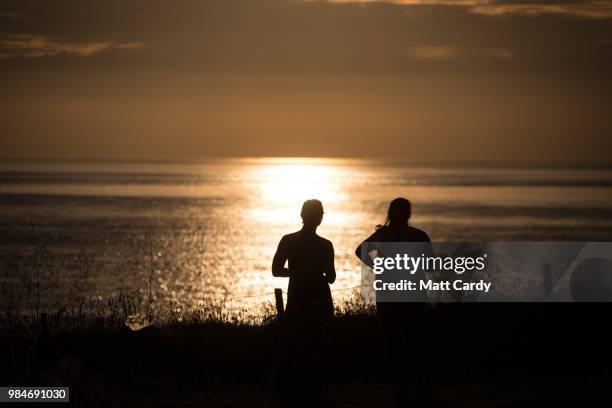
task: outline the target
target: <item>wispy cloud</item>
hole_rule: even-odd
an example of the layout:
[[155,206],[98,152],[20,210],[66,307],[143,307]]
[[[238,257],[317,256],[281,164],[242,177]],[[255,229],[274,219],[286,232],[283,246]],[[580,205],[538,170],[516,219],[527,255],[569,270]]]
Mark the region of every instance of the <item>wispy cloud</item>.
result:
[[[378,2],[405,5],[435,5],[458,6],[475,6],[485,4],[490,4],[493,0],[327,0],[327,2],[334,3],[374,3]],[[316,0],[304,0],[307,1],[318,1]]]
[[24,17],[20,14],[15,12],[0,12],[0,19],[18,19]]
[[325,0],[331,3],[359,3],[363,4],[376,2],[410,6],[454,6],[467,8],[470,12],[483,15],[522,15],[535,16],[547,14],[554,14],[567,15],[585,18],[612,18],[612,0],[578,0],[570,2],[558,0],[554,1],[540,2],[533,1],[511,2],[504,0]]
[[451,59],[457,56],[457,50],[452,47],[414,47],[409,50],[410,55],[417,60],[442,60]]
[[516,55],[515,52],[509,49],[503,48],[488,48],[484,50],[483,54],[488,57],[492,58],[497,59],[507,60],[515,58]]
[[448,46],[426,46],[424,47],[412,47],[407,51],[411,57],[416,60],[447,60],[461,58],[484,58],[508,60],[515,57],[514,51],[504,48],[496,48],[492,47],[480,48],[452,47]]
[[68,42],[46,36],[29,34],[12,34],[7,37],[0,40],[0,58],[4,59],[21,57],[26,58],[50,57],[64,55],[82,57],[86,57],[94,55],[104,51],[115,49],[135,49],[144,46],[139,42],[117,43],[107,41],[103,42]]
[[547,3],[543,4],[535,3],[507,4],[485,4],[474,6],[471,11],[478,14],[489,15],[499,15],[518,14],[536,16],[546,14],[562,14],[585,18],[612,18],[612,1],[583,1],[585,2],[565,3]]

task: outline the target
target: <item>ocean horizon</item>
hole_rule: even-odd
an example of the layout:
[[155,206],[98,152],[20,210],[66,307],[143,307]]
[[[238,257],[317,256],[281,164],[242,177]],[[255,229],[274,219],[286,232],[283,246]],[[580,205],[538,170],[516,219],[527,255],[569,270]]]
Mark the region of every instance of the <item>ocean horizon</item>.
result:
[[150,280],[156,300],[179,300],[199,304],[222,298],[229,302],[228,307],[257,308],[263,301],[273,301],[273,287],[286,288],[286,280],[272,277],[270,268],[274,252],[281,237],[300,228],[299,208],[304,200],[317,197],[324,203],[325,215],[318,233],[334,242],[338,280],[332,287],[335,299],[343,296],[360,283],[360,267],[353,253],[358,244],[383,223],[389,201],[402,195],[413,201],[413,225],[426,231],[434,242],[485,241],[610,241],[612,237],[612,168],[601,165],[586,168],[571,164],[538,164],[514,166],[508,163],[422,163],[391,160],[284,158],[211,159],[197,163],[161,162],[13,161],[0,163],[0,248],[3,273],[15,268],[10,261],[20,254],[27,254],[32,244],[32,234],[45,238],[45,244],[55,252],[69,254],[84,250],[93,262],[81,294],[87,299],[106,300],[125,290],[147,290]]

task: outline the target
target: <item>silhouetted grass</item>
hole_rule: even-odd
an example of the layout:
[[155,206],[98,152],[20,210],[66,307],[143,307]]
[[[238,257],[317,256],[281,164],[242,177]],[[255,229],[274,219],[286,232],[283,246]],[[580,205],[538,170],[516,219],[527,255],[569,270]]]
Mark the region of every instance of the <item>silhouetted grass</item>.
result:
[[[0,280],[0,334],[9,335],[16,334],[35,335],[40,332],[43,315],[47,322],[47,329],[52,332],[88,330],[102,328],[122,328],[126,326],[135,332],[149,326],[159,328],[176,325],[194,324],[257,325],[267,324],[275,318],[276,313],[274,304],[264,302],[254,309],[228,308],[228,291],[204,304],[196,304],[181,300],[156,298],[154,278],[156,268],[152,241],[146,237],[147,248],[143,250],[148,255],[145,266],[146,278],[139,288],[123,289],[118,294],[90,299],[84,296],[96,255],[82,247],[72,251],[54,246],[53,235],[37,232],[32,222],[25,231],[20,241],[29,243],[27,247],[14,250],[3,265]],[[351,295],[336,305],[336,315],[343,316],[374,313],[373,305],[364,301],[356,289]]]
[[[22,278],[0,277],[0,384],[71,386],[71,398],[77,405],[94,406],[161,406],[194,405],[253,406],[270,405],[277,401],[279,384],[304,380],[297,372],[309,370],[326,380],[335,399],[349,405],[388,406],[390,375],[398,370],[411,370],[410,357],[419,354],[425,357],[424,387],[449,406],[468,406],[473,402],[485,406],[541,404],[542,399],[562,401],[610,401],[611,356],[608,351],[610,338],[604,321],[611,307],[606,304],[448,304],[428,305],[425,314],[425,326],[419,334],[409,327],[405,350],[389,350],[373,305],[363,301],[357,294],[336,305],[335,318],[311,332],[292,332],[285,322],[277,320],[273,304],[263,303],[255,310],[226,310],[224,298],[201,306],[175,301],[152,301],[151,276],[144,290],[124,291],[109,300],[82,299],[78,289],[91,267],[87,251],[81,250],[60,260],[34,237],[30,255],[15,257],[11,262]],[[407,367],[398,367],[398,361],[408,361]],[[404,352],[409,359],[398,358]]]
[[[258,324],[216,318],[214,313],[201,312],[185,313],[182,320],[169,318],[137,331],[131,331],[118,317],[78,317],[78,323],[67,315],[57,319],[49,317],[49,332],[36,335],[15,332],[0,339],[0,381],[5,384],[36,385],[70,385],[74,399],[85,405],[111,405],[119,401],[126,405],[147,401],[147,405],[164,405],[162,401],[179,401],[186,405],[205,401],[230,406],[250,400],[263,402],[267,405],[276,400],[278,381],[291,378],[282,370],[296,345],[287,346],[287,340],[297,338],[288,334],[286,325],[271,316]],[[400,353],[423,354],[427,360],[423,373],[427,385],[435,388],[441,397],[456,399],[467,393],[476,401],[500,402],[497,395],[517,386],[522,394],[503,398],[535,398],[558,399],[569,398],[567,392],[591,390],[588,398],[609,399],[610,358],[608,342],[604,328],[592,327],[593,319],[581,323],[576,313],[550,319],[552,313],[570,309],[552,305],[440,305],[426,310],[425,344],[422,349],[409,348],[410,338],[421,334],[409,332],[408,346],[401,350],[388,350],[376,317],[368,312],[347,311],[336,315],[318,335],[323,341],[310,346],[308,361],[316,358],[318,372],[324,374],[334,392],[363,393],[355,404],[370,400],[370,393],[388,392],[389,373],[394,372]],[[301,363],[288,370],[304,370]],[[544,324],[541,319],[548,316],[550,320]],[[563,383],[570,384],[566,388],[556,386]],[[409,365],[398,369],[412,370]],[[553,387],[556,391],[541,391]]]

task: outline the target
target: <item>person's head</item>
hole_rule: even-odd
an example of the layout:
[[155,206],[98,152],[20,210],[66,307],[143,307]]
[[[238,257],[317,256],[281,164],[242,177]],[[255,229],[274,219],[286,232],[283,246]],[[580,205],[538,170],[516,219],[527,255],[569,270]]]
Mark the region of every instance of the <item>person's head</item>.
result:
[[411,216],[411,203],[408,199],[402,198],[397,198],[392,200],[389,206],[388,211],[386,223],[385,225],[395,226],[399,227],[407,225],[409,220]]
[[315,199],[311,199],[304,202],[301,210],[301,217],[305,226],[309,226],[314,227],[319,226],[321,222],[324,214],[323,207],[321,201]]

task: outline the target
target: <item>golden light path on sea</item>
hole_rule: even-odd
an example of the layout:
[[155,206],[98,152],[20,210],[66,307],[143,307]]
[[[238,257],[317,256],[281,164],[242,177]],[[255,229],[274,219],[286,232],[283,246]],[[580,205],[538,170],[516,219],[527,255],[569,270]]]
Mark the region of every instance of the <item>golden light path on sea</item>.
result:
[[[334,160],[316,159],[297,159],[268,159],[255,168],[254,178],[258,180],[259,202],[257,206],[251,210],[251,215],[265,222],[279,224],[285,224],[294,222],[304,201],[310,199],[318,199],[322,201],[325,208],[337,206],[347,199],[346,184],[342,169]],[[345,213],[334,211],[327,211],[324,217],[324,224],[338,224],[348,221],[349,216]]]
[[[275,288],[286,288],[288,281],[284,278],[273,278],[270,272],[270,263],[279,240],[285,234],[295,232],[301,228],[300,210],[304,201],[310,199],[318,199],[322,201],[325,213],[319,232],[320,235],[331,240],[336,247],[336,268],[338,272],[338,280],[332,287],[334,298],[338,300],[352,294],[346,289],[359,284],[359,275],[356,262],[351,253],[355,245],[356,239],[347,239],[348,230],[358,217],[350,204],[351,190],[356,175],[353,162],[336,159],[285,158],[281,159],[268,158],[264,159],[246,159],[248,177],[244,173],[239,177],[250,180],[243,187],[251,200],[245,214],[244,225],[265,226],[242,247],[257,267],[240,271],[240,278],[232,287],[232,294],[238,297],[231,304],[251,309],[256,308],[263,300],[273,301],[273,296],[259,297],[257,293],[270,293]],[[241,299],[243,295],[255,297]]]

